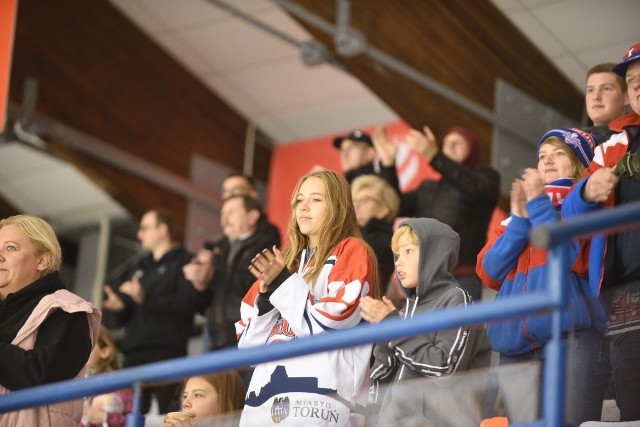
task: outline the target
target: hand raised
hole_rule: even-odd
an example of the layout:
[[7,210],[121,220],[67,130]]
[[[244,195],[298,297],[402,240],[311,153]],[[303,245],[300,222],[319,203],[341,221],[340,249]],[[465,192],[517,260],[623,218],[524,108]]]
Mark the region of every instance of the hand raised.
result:
[[120,292],[129,296],[138,304],[140,305],[144,302],[145,294],[143,287],[138,278],[134,276],[131,280],[124,282],[119,288]]
[[435,136],[428,126],[424,126],[423,129],[424,133],[414,129],[410,130],[407,136],[406,141],[408,146],[412,151],[416,152],[430,160],[436,155],[439,150]]
[[191,261],[190,263],[183,266],[183,273],[186,279],[192,283],[195,289],[201,292],[207,289],[211,280],[215,273],[215,269],[213,265],[213,259],[217,253],[217,248],[212,251],[204,249],[201,249]]
[[522,187],[522,179],[515,179],[512,184],[511,189],[510,198],[510,202],[511,214],[523,218],[527,218],[526,205],[526,197],[524,191]]
[[381,164],[386,167],[394,166],[398,145],[397,137],[390,140],[387,136],[385,127],[380,126],[375,129],[372,136],[373,145]]
[[541,195],[545,194],[545,184],[542,176],[537,169],[533,168],[526,168],[522,176],[522,188],[524,192],[527,202]]
[[273,281],[282,271],[285,267],[284,258],[280,250],[274,245],[272,249],[265,249],[259,253],[253,258],[249,267],[250,272],[260,281],[260,292],[264,293],[268,291],[268,287]]
[[119,311],[124,310],[125,306],[123,302],[120,298],[112,289],[109,285],[105,285],[103,289],[106,296],[106,298],[102,303],[102,308],[114,311]]

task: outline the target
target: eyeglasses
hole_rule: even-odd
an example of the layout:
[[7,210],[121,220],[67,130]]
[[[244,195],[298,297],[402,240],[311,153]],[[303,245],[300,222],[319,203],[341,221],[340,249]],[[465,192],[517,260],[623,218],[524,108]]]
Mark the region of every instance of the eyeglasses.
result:
[[372,197],[366,196],[365,197],[358,199],[353,199],[354,208],[355,207],[356,207],[372,202],[380,203],[380,200]]

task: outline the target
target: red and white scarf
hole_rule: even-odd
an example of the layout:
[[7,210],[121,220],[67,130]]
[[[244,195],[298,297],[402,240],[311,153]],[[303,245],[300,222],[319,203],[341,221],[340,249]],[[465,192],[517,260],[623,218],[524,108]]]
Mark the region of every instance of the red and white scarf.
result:
[[545,190],[551,201],[557,209],[561,209],[560,208],[566,197],[570,193],[571,189],[574,184],[574,180],[570,178],[561,178],[556,180],[555,180],[550,183],[545,185]]

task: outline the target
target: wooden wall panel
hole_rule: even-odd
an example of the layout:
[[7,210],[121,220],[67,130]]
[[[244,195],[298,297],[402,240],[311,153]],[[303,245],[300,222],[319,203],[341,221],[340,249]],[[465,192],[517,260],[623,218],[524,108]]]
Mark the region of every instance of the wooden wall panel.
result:
[[[40,81],[38,104],[39,111],[181,175],[187,176],[190,154],[198,153],[236,169],[242,168],[242,154],[246,125],[243,120],[128,21],[106,0],[79,2],[72,0],[30,0],[19,3],[10,94],[11,101],[20,102],[24,79],[31,75]],[[533,96],[577,120],[581,117],[583,97],[488,0],[405,0],[398,2],[383,0],[352,0],[352,24],[363,31],[371,44],[487,108],[492,109],[495,77],[501,77]],[[363,56],[353,58],[340,58],[350,72],[366,84],[405,120],[417,128],[429,123],[436,133],[453,124],[464,124],[475,129],[483,142],[483,161],[489,162],[491,125]],[[176,212],[180,225],[184,219],[186,200],[145,181],[58,146],[57,152],[74,161],[136,216],[155,205],[164,205]],[[335,21],[335,1],[291,0],[329,21]],[[266,179],[270,150],[257,146],[255,176]],[[307,25],[308,30],[329,47],[334,46],[331,37]]]
[[[10,90],[10,100],[21,102],[22,86],[27,76],[35,77],[39,82],[37,110],[42,113],[187,178],[191,154],[197,153],[238,170],[242,169],[244,141],[247,123],[123,16],[106,0],[80,2],[73,0],[30,0],[20,2],[17,20],[13,66]],[[175,211],[181,231],[186,213],[186,199],[94,160],[58,147],[58,153],[63,153],[91,176],[135,215],[140,215],[148,209],[160,205]],[[258,145],[256,152],[257,163],[254,175],[266,180],[270,149]],[[263,135],[258,140],[267,141]]]
[[[576,121],[580,120],[584,102],[582,95],[488,0],[405,0],[398,2],[383,0],[351,0],[351,25],[363,32],[371,45],[488,109],[493,110],[494,87],[497,76],[503,78],[539,100],[554,107]],[[337,56],[349,71],[362,81],[405,120],[413,126],[419,128],[428,123],[437,134],[453,124],[463,124],[476,130],[483,143],[483,161],[488,164],[490,157],[491,125],[430,91],[362,55],[350,59]],[[330,22],[336,22],[335,11],[336,1],[291,0],[309,11]],[[333,41],[329,35],[299,21],[308,30],[328,47],[333,50]]]

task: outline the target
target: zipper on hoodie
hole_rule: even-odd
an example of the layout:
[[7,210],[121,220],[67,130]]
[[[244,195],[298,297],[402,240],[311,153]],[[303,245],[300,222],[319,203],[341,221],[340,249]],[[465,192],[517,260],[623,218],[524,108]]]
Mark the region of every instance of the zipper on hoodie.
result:
[[[406,300],[406,307],[405,312],[404,319],[407,319],[408,315],[411,319],[412,318],[415,312],[419,298],[420,297],[416,296],[411,313],[410,317],[409,314],[409,299]],[[403,376],[404,370],[406,366],[403,364],[401,364],[400,371],[397,377],[396,383],[399,383]]]

